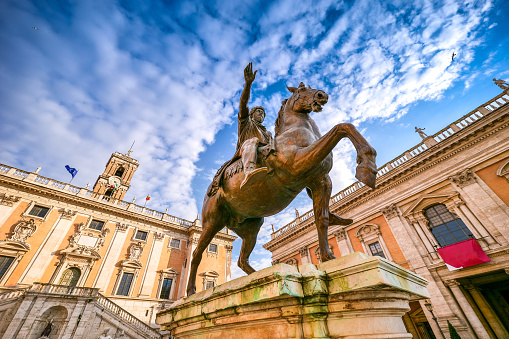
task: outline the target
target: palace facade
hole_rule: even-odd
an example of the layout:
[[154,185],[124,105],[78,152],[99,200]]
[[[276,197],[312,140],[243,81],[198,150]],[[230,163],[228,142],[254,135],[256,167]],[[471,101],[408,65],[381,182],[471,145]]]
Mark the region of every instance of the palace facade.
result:
[[[330,201],[331,211],[343,217],[355,219],[350,226],[330,226],[329,245],[336,257],[357,251],[380,256],[413,271],[429,281],[430,300],[411,303],[411,308],[404,318],[407,329],[416,338],[442,338],[441,331],[449,337],[448,322],[452,324],[462,338],[509,338],[509,94],[508,89],[431,136],[422,135],[424,141],[379,168],[376,189],[372,190],[358,181],[333,196]],[[295,265],[320,262],[317,235],[312,210],[274,232],[271,239],[264,247],[272,252],[273,263],[285,263]],[[445,260],[452,262],[445,252],[441,252],[444,258],[437,252],[447,250],[457,256],[456,260],[471,262],[460,267],[446,264]]]
[[[78,323],[88,314],[84,305],[92,299],[96,305],[96,320],[89,314],[89,329],[119,333],[119,327],[110,319],[97,320],[101,311],[106,308],[117,322],[128,321],[122,332],[125,338],[158,336],[142,325],[140,320],[154,327],[155,313],[185,295],[190,262],[202,230],[200,219],[190,221],[122,200],[140,163],[128,155],[115,152],[108,161],[104,173],[99,176],[92,190],[60,182],[40,175],[38,170],[29,172],[0,164],[0,338],[31,337],[38,338],[51,318],[57,319],[52,332],[58,334],[55,338],[88,337],[86,328],[72,329],[73,318]],[[217,234],[204,255],[198,271],[197,292],[230,280],[232,242],[237,238],[225,229]],[[33,297],[33,306],[15,304],[16,298],[28,300]],[[70,295],[74,298],[69,307]],[[136,332],[137,327],[144,330]],[[81,314],[77,311],[81,307]]]

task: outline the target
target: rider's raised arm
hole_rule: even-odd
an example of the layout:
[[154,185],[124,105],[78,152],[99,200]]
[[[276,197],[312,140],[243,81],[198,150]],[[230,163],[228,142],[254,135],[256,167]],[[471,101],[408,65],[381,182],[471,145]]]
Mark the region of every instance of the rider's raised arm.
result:
[[256,76],[257,70],[253,73],[252,68],[252,63],[249,63],[244,70],[245,85],[241,96],[240,101],[238,119],[242,120],[247,118],[249,114],[248,102],[249,102],[251,86],[253,81],[254,81]]

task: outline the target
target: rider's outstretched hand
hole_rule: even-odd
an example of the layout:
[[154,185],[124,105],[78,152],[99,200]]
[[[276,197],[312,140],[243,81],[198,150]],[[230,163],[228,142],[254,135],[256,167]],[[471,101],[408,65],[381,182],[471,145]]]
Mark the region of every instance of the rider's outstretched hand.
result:
[[255,79],[255,78],[257,71],[256,69],[253,74],[252,63],[251,61],[246,67],[244,70],[244,75],[246,83],[247,83],[251,84]]

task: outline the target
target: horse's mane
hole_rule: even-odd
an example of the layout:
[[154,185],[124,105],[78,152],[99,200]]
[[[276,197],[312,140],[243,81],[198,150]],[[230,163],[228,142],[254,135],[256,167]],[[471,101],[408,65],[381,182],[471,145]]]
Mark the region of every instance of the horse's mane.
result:
[[275,137],[276,137],[280,134],[281,130],[281,126],[284,113],[285,106],[288,100],[289,99],[286,99],[282,101],[282,104],[280,109],[278,113],[278,116],[275,123]]

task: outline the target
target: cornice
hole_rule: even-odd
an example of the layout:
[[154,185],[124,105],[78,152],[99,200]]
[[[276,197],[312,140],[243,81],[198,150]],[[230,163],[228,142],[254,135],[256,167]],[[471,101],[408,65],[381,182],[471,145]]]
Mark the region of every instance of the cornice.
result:
[[[367,202],[424,172],[429,169],[506,128],[509,126],[509,122],[502,123],[498,127],[490,129],[486,134],[487,128],[504,121],[508,116],[507,112],[509,105],[493,112],[452,135],[448,138],[430,148],[425,152],[411,159],[384,175],[376,179],[380,181],[374,191],[365,186],[359,189],[350,195],[330,206],[330,211],[339,214],[343,214]],[[268,242],[262,246],[270,251],[276,248],[282,243],[286,243],[296,238],[301,234],[306,232],[314,223],[314,218],[310,218],[278,237]],[[481,154],[486,154],[488,150],[492,149],[509,140],[509,138],[506,138],[501,141],[468,157],[467,159],[472,159],[477,157]],[[468,142],[468,139],[474,138],[478,136],[475,140]],[[460,143],[465,143],[463,146],[457,147]],[[480,136],[478,135],[482,133],[486,133]]]
[[116,216],[123,219],[126,219],[165,229],[170,229],[187,235],[189,232],[189,228],[174,224],[168,221],[160,220],[156,219],[110,205],[105,205],[99,202],[88,199],[74,194],[70,194],[66,192],[58,191],[45,187],[33,184],[32,183],[11,178],[7,176],[0,175],[0,185],[16,190],[28,193],[40,195],[50,199],[56,200],[59,202],[66,203],[75,206],[92,209],[103,213]]

